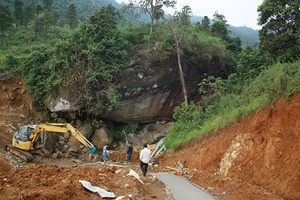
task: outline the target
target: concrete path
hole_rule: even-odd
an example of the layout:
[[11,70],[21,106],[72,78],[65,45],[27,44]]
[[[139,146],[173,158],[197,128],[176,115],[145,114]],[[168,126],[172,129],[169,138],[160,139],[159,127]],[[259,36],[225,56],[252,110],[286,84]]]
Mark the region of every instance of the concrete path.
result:
[[156,177],[167,186],[170,188],[172,195],[175,200],[217,200],[213,196],[197,187],[188,181],[183,178],[177,176],[167,172],[165,173],[151,173],[151,175]]

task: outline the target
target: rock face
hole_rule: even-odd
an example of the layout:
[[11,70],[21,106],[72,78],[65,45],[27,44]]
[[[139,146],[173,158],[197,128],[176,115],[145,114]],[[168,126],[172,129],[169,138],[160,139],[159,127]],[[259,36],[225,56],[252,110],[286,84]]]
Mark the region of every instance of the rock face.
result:
[[[161,120],[167,120],[172,118],[174,108],[182,104],[184,101],[178,68],[177,57],[168,57],[156,50],[155,45],[145,44],[135,46],[132,50],[132,57],[129,64],[123,70],[121,76],[121,83],[123,87],[120,91],[123,97],[123,107],[107,114],[103,114],[102,117],[113,121],[128,123],[131,122],[146,123]],[[188,93],[188,99],[195,101],[200,99],[198,92],[198,83],[204,78],[210,75],[219,75],[224,67],[223,60],[214,58],[210,63],[205,62],[204,64],[200,62],[196,64],[191,62],[187,58],[182,58],[182,65],[185,77],[186,85]],[[78,99],[72,99],[72,88],[68,88],[60,87],[58,91],[54,91],[45,102],[46,106],[53,112],[66,112],[77,111],[80,107]]]
[[126,136],[126,139],[129,143],[130,141],[134,146],[138,146],[142,148],[143,148],[143,144],[153,144],[154,142],[156,143],[161,139],[165,137],[173,124],[173,122],[158,122],[154,124],[152,124],[150,125],[151,127],[148,125],[143,128],[138,134],[131,133]]

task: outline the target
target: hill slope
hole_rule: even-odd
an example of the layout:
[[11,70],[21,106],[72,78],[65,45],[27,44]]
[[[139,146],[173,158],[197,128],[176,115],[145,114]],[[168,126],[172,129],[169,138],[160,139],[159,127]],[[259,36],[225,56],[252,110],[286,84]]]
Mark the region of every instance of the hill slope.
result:
[[300,173],[299,169],[300,159],[300,113],[298,112],[300,108],[300,94],[298,93],[293,95],[289,101],[285,98],[279,99],[276,103],[260,109],[250,116],[242,118],[233,122],[226,127],[216,130],[212,133],[204,135],[191,143],[184,145],[160,158],[162,164],[167,164],[175,167],[179,160],[186,168],[193,169],[190,177],[193,181],[206,188],[221,199],[236,200],[241,199],[245,200],[248,199],[263,200],[286,199],[295,200],[300,199]]

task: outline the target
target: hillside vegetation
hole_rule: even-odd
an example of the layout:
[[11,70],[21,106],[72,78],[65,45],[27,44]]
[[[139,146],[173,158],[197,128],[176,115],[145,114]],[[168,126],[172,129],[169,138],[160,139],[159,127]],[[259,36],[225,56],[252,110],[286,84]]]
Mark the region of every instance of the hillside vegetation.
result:
[[203,102],[206,106],[197,106],[193,104],[179,108],[175,111],[175,115],[176,122],[172,129],[167,136],[165,142],[167,146],[172,148],[197,138],[201,135],[224,126],[228,124],[237,118],[248,115],[260,108],[275,101],[276,100],[281,97],[287,97],[287,102],[292,94],[300,90],[300,86],[299,82],[300,78],[300,61],[290,64],[275,64],[264,70],[255,78],[245,85],[241,86],[240,91],[228,91],[224,87],[229,80],[220,80],[216,82],[214,94],[204,98]]

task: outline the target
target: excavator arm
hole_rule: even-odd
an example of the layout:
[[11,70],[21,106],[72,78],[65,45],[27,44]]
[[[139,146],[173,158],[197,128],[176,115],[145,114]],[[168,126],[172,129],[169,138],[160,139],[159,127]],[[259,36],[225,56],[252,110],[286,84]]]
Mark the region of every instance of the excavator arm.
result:
[[68,123],[49,123],[45,124],[42,124],[42,127],[45,131],[50,132],[57,132],[64,133],[69,132],[80,142],[87,147],[90,147],[95,146],[92,143],[75,128],[70,124]]

